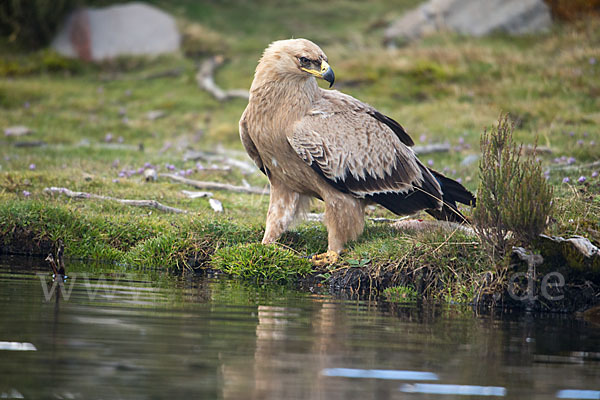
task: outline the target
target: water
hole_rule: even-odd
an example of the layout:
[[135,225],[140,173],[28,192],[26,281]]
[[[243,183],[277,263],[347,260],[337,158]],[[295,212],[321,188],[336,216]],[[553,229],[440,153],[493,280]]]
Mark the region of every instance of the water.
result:
[[69,265],[69,275],[62,297],[51,292],[51,278],[43,261],[28,262],[14,258],[0,260],[0,398],[127,399],[167,398],[232,399],[454,399],[481,398],[540,399],[563,398],[600,398],[600,326],[567,316],[555,315],[496,314],[476,315],[471,309],[445,306],[418,307],[370,301],[343,300],[331,296],[306,293],[278,287],[261,288],[231,280],[175,276],[155,271],[132,273],[114,271],[101,266]]

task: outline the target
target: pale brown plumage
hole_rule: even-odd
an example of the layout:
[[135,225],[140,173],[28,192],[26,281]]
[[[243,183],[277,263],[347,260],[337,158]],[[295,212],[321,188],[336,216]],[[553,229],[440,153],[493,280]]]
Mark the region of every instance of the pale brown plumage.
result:
[[364,225],[364,206],[369,202],[376,202],[398,214],[407,214],[424,209],[439,219],[460,220],[462,216],[456,209],[455,200],[466,204],[475,202],[473,196],[459,184],[423,166],[410,147],[414,142],[399,124],[370,106],[335,90],[325,90],[318,87],[315,77],[323,78],[333,83],[333,73],[327,63],[327,57],[317,45],[305,39],[275,41],[265,51],[258,64],[250,91],[249,103],[240,120],[240,134],[243,145],[256,164],[269,178],[271,185],[271,195],[263,243],[273,243],[304,210],[313,196],[325,201],[325,223],[327,227],[329,243],[326,261],[334,261],[348,240],[353,240],[362,232]]

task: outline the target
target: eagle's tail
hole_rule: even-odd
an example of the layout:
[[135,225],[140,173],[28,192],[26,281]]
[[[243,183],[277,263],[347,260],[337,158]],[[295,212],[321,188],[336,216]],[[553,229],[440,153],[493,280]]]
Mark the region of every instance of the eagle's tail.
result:
[[438,172],[430,169],[430,171],[439,183],[442,191],[443,206],[441,210],[435,209],[429,209],[425,211],[439,220],[443,220],[462,223],[463,222],[468,222],[467,218],[457,209],[456,202],[461,203],[466,205],[475,206],[476,202],[475,196],[462,185],[458,182],[445,176]]

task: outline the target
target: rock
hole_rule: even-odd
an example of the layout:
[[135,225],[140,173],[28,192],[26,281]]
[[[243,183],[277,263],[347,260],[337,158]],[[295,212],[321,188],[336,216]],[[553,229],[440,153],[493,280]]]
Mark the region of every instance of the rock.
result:
[[147,182],[156,181],[157,179],[157,173],[155,169],[153,168],[146,168],[143,173],[145,181]]
[[557,236],[549,236],[541,234],[539,240],[538,246],[545,258],[553,258],[570,270],[568,271],[577,275],[582,275],[600,285],[600,249],[590,242],[589,239],[579,236],[574,236],[567,239]]
[[167,115],[166,114],[164,111],[160,110],[153,110],[146,113],[146,117],[147,119],[152,121],[163,117]]
[[14,137],[19,137],[27,135],[32,133],[32,130],[25,126],[20,125],[16,126],[12,126],[4,129],[5,136]]
[[466,166],[470,165],[479,160],[479,155],[477,154],[470,154],[463,159],[460,164],[462,166]]
[[124,55],[155,55],[178,51],[180,42],[180,35],[173,17],[157,8],[146,4],[134,2],[102,8],[83,8],[73,12],[68,16],[64,25],[52,43],[52,47],[61,54],[68,57],[74,57],[89,61],[98,61],[110,59]]
[[413,40],[440,30],[450,30],[466,35],[481,36],[498,31],[516,35],[541,31],[549,28],[551,24],[551,15],[548,7],[543,0],[430,0],[420,6],[408,12],[402,17],[391,24],[385,31],[385,41],[388,46],[393,46],[398,41]]
[[223,212],[223,207],[222,203],[219,200],[212,198],[209,199],[209,204],[213,210],[217,213],[219,213]]

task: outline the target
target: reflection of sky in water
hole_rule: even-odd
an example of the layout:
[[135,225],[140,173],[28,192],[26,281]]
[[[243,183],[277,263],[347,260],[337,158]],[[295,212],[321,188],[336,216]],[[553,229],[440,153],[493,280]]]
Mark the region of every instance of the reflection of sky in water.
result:
[[398,380],[439,380],[436,374],[428,372],[412,371],[386,370],[371,370],[342,368],[329,368],[323,370],[322,374],[326,376],[330,376],[354,378],[381,379]]
[[567,316],[531,316],[520,314],[477,315],[469,308],[431,306],[420,308],[367,301],[346,301],[275,286],[261,288],[234,281],[206,279],[189,275],[177,276],[155,271],[122,273],[101,265],[71,265],[63,299],[51,293],[50,277],[41,261],[37,265],[43,273],[41,282],[32,267],[18,268],[25,261],[13,259],[11,267],[0,265],[0,396],[34,398],[58,397],[95,399],[104,398],[144,399],[149,397],[231,399],[354,399],[434,398],[453,399],[489,396],[519,399],[576,398],[600,398],[600,328]]
[[400,387],[400,392],[411,393],[423,393],[428,394],[449,395],[453,394],[467,396],[506,396],[506,389],[502,387],[480,386],[461,385],[441,384],[422,384],[418,383],[416,384],[406,384]]

